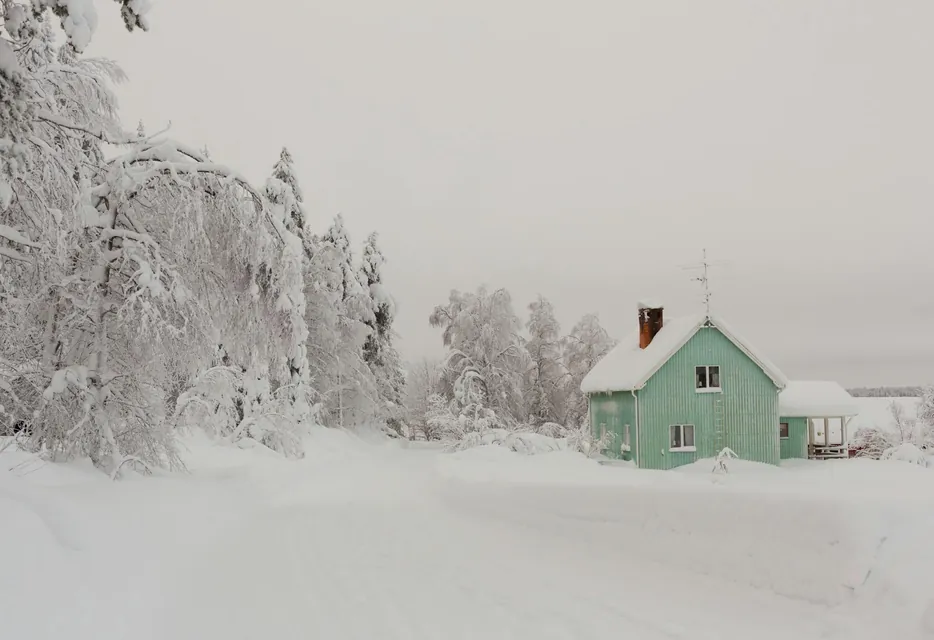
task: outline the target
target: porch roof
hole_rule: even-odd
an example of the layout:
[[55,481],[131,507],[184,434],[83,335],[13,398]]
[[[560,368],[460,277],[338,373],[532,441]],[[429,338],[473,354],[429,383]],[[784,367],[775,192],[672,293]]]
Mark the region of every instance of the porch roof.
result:
[[848,392],[837,383],[832,381],[790,381],[787,387],[779,394],[779,412],[781,416],[792,417],[849,417],[857,415],[859,411],[857,403]]

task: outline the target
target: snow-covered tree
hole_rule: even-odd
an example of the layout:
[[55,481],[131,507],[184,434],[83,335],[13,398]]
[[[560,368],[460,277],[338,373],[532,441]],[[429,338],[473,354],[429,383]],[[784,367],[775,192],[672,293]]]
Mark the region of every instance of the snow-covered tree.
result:
[[[158,133],[150,136],[141,123],[133,133],[122,130],[111,86],[125,78],[114,62],[81,57],[97,22],[91,0],[0,0],[0,406],[0,431],[18,433],[26,447],[53,459],[86,456],[115,475],[124,467],[179,466],[173,438],[178,428],[201,425],[226,438],[250,437],[287,454],[300,455],[301,425],[318,418],[318,410],[351,413],[352,424],[378,413],[379,389],[362,351],[376,313],[371,292],[358,281],[342,218],[323,239],[310,235],[291,157],[285,148],[262,190],[201,152]],[[146,0],[118,0],[128,29],[145,28]],[[67,44],[57,45],[53,14],[61,20]]]
[[289,395],[294,414],[292,418],[300,423],[311,418],[311,406],[309,402],[309,390],[310,374],[307,355],[307,344],[309,333],[306,322],[306,299],[305,294],[307,265],[306,260],[308,242],[305,236],[305,214],[301,204],[301,194],[287,149],[283,148],[279,160],[275,165],[273,175],[267,180],[265,191],[282,245],[278,259],[271,267],[276,275],[274,285],[277,292],[275,307],[283,321],[280,331],[287,346],[285,364],[289,373]]
[[[305,231],[309,226],[303,204],[304,198],[295,173],[294,162],[290,153],[284,146],[280,154],[280,158],[274,166],[272,177],[267,183],[267,191],[275,203],[285,206],[285,222],[288,229],[305,240]],[[270,186],[273,180],[281,182],[285,187]],[[279,194],[288,192],[288,201],[285,203],[286,198]]]
[[394,301],[388,294],[384,285],[382,271],[385,259],[378,245],[378,234],[374,231],[367,239],[363,249],[360,280],[370,297],[370,306],[373,310],[372,316],[367,318],[366,323],[370,330],[363,345],[363,358],[372,372],[378,387],[379,395],[385,404],[387,422],[393,430],[399,432],[401,428],[402,409],[405,380],[399,355],[393,344],[393,324],[395,313]]
[[917,413],[917,418],[920,428],[920,446],[925,449],[934,449],[934,385],[929,385],[922,388],[921,397],[918,404]]
[[[14,37],[30,27],[30,20],[40,19],[47,10],[59,17],[69,45],[77,51],[82,52],[92,40],[98,24],[98,17],[94,0],[32,0],[28,4],[11,0],[3,0],[2,7],[8,30]],[[148,13],[151,8],[151,0],[116,0],[120,7],[121,16],[127,29],[131,31],[138,29],[145,31],[149,29]]]
[[406,368],[405,391],[404,400],[406,423],[410,426],[410,438],[429,440],[437,439],[435,432],[428,424],[426,419],[430,408],[430,399],[439,392],[441,377],[441,365],[438,361],[426,358],[414,363],[409,364]]
[[428,397],[424,417],[423,432],[426,440],[451,440],[464,436],[464,431],[459,416],[452,411],[449,400],[440,394],[432,394]]
[[338,215],[326,233],[315,242],[312,259],[305,286],[311,289],[308,302],[309,352],[314,384],[321,392],[321,398],[325,411],[324,419],[331,425],[351,426],[383,421],[386,404],[381,400],[377,382],[363,356],[363,350],[375,315],[372,298],[359,279],[353,264],[350,240],[342,216]]
[[567,392],[566,409],[563,424],[580,424],[588,415],[588,400],[580,391],[580,386],[587,373],[615,346],[616,341],[608,335],[595,314],[587,314],[572,329],[569,335],[564,338],[563,353],[564,367],[568,375],[565,386]]
[[553,305],[540,294],[537,299],[529,305],[530,318],[526,326],[529,336],[526,345],[530,361],[529,369],[526,377],[525,400],[528,409],[529,421],[534,425],[550,422],[562,422],[566,419],[564,386],[566,375],[561,357],[561,341],[560,326],[555,317]]
[[500,420],[513,423],[520,422],[526,417],[522,388],[522,383],[529,361],[521,334],[521,322],[513,310],[511,298],[506,289],[499,289],[491,293],[481,286],[475,293],[452,291],[447,304],[437,306],[429,318],[430,325],[441,328],[444,345],[448,348],[443,379],[447,396],[457,400],[461,408],[484,403],[497,414]]

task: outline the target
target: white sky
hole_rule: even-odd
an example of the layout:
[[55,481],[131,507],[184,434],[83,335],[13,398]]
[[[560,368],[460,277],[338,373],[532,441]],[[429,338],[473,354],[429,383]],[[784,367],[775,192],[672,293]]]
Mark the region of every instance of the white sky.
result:
[[552,300],[566,329],[586,312],[596,311],[614,336],[633,330],[639,296],[663,299],[668,315],[698,309],[699,288],[679,266],[699,260],[702,247],[727,265],[713,270],[714,307],[792,377],[836,379],[847,385],[934,382],[934,123],[932,82],[934,3],[929,0],[705,0],[447,0],[262,0],[156,0],[150,33],[125,34],[114,3],[98,2],[102,27],[87,54],[116,58],[132,78],[120,91],[127,127],[142,118],[151,132],[172,120],[173,135],[191,144],[208,146],[216,160],[232,165],[258,183],[266,178],[283,144],[289,147],[319,232],[343,211],[356,244],[378,229],[388,261],[386,277],[399,306],[400,348],[408,358],[441,353],[440,335],[428,326],[428,314],[454,288],[507,287],[520,311],[539,292]]

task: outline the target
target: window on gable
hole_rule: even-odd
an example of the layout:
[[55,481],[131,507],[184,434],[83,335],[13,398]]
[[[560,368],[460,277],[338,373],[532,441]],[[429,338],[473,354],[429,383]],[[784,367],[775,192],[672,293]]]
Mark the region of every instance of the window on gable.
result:
[[720,391],[721,387],[719,366],[713,365],[702,365],[695,367],[695,388],[699,391]]
[[670,425],[670,451],[695,451],[695,429],[694,425],[687,424],[685,425]]
[[790,437],[789,428],[789,423],[781,422],[779,426],[779,431],[780,439],[787,439]]

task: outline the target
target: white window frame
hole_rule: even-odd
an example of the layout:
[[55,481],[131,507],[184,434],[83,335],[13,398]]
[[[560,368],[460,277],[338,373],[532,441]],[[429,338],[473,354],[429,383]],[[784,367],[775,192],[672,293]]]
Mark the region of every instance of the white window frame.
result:
[[[694,424],[688,423],[683,424],[674,424],[669,426],[669,451],[674,452],[696,452],[696,428]],[[678,429],[680,432],[680,441],[683,445],[679,447],[671,447],[672,435],[672,429]],[[685,427],[690,427],[692,431],[692,440],[694,444],[690,446],[684,446],[684,431]]]
[[[722,371],[720,365],[696,365],[693,380],[696,393],[722,393]],[[706,379],[709,386],[710,381],[710,370],[712,367],[718,369],[718,381],[721,386],[714,387],[708,386],[706,387],[697,387],[697,373],[699,369],[704,369],[706,374]]]
[[[790,439],[790,424],[791,423],[787,422],[780,421],[779,426],[779,434],[780,440],[785,440]],[[781,435],[781,429],[782,425],[786,425],[788,428],[788,435],[784,436]]]

